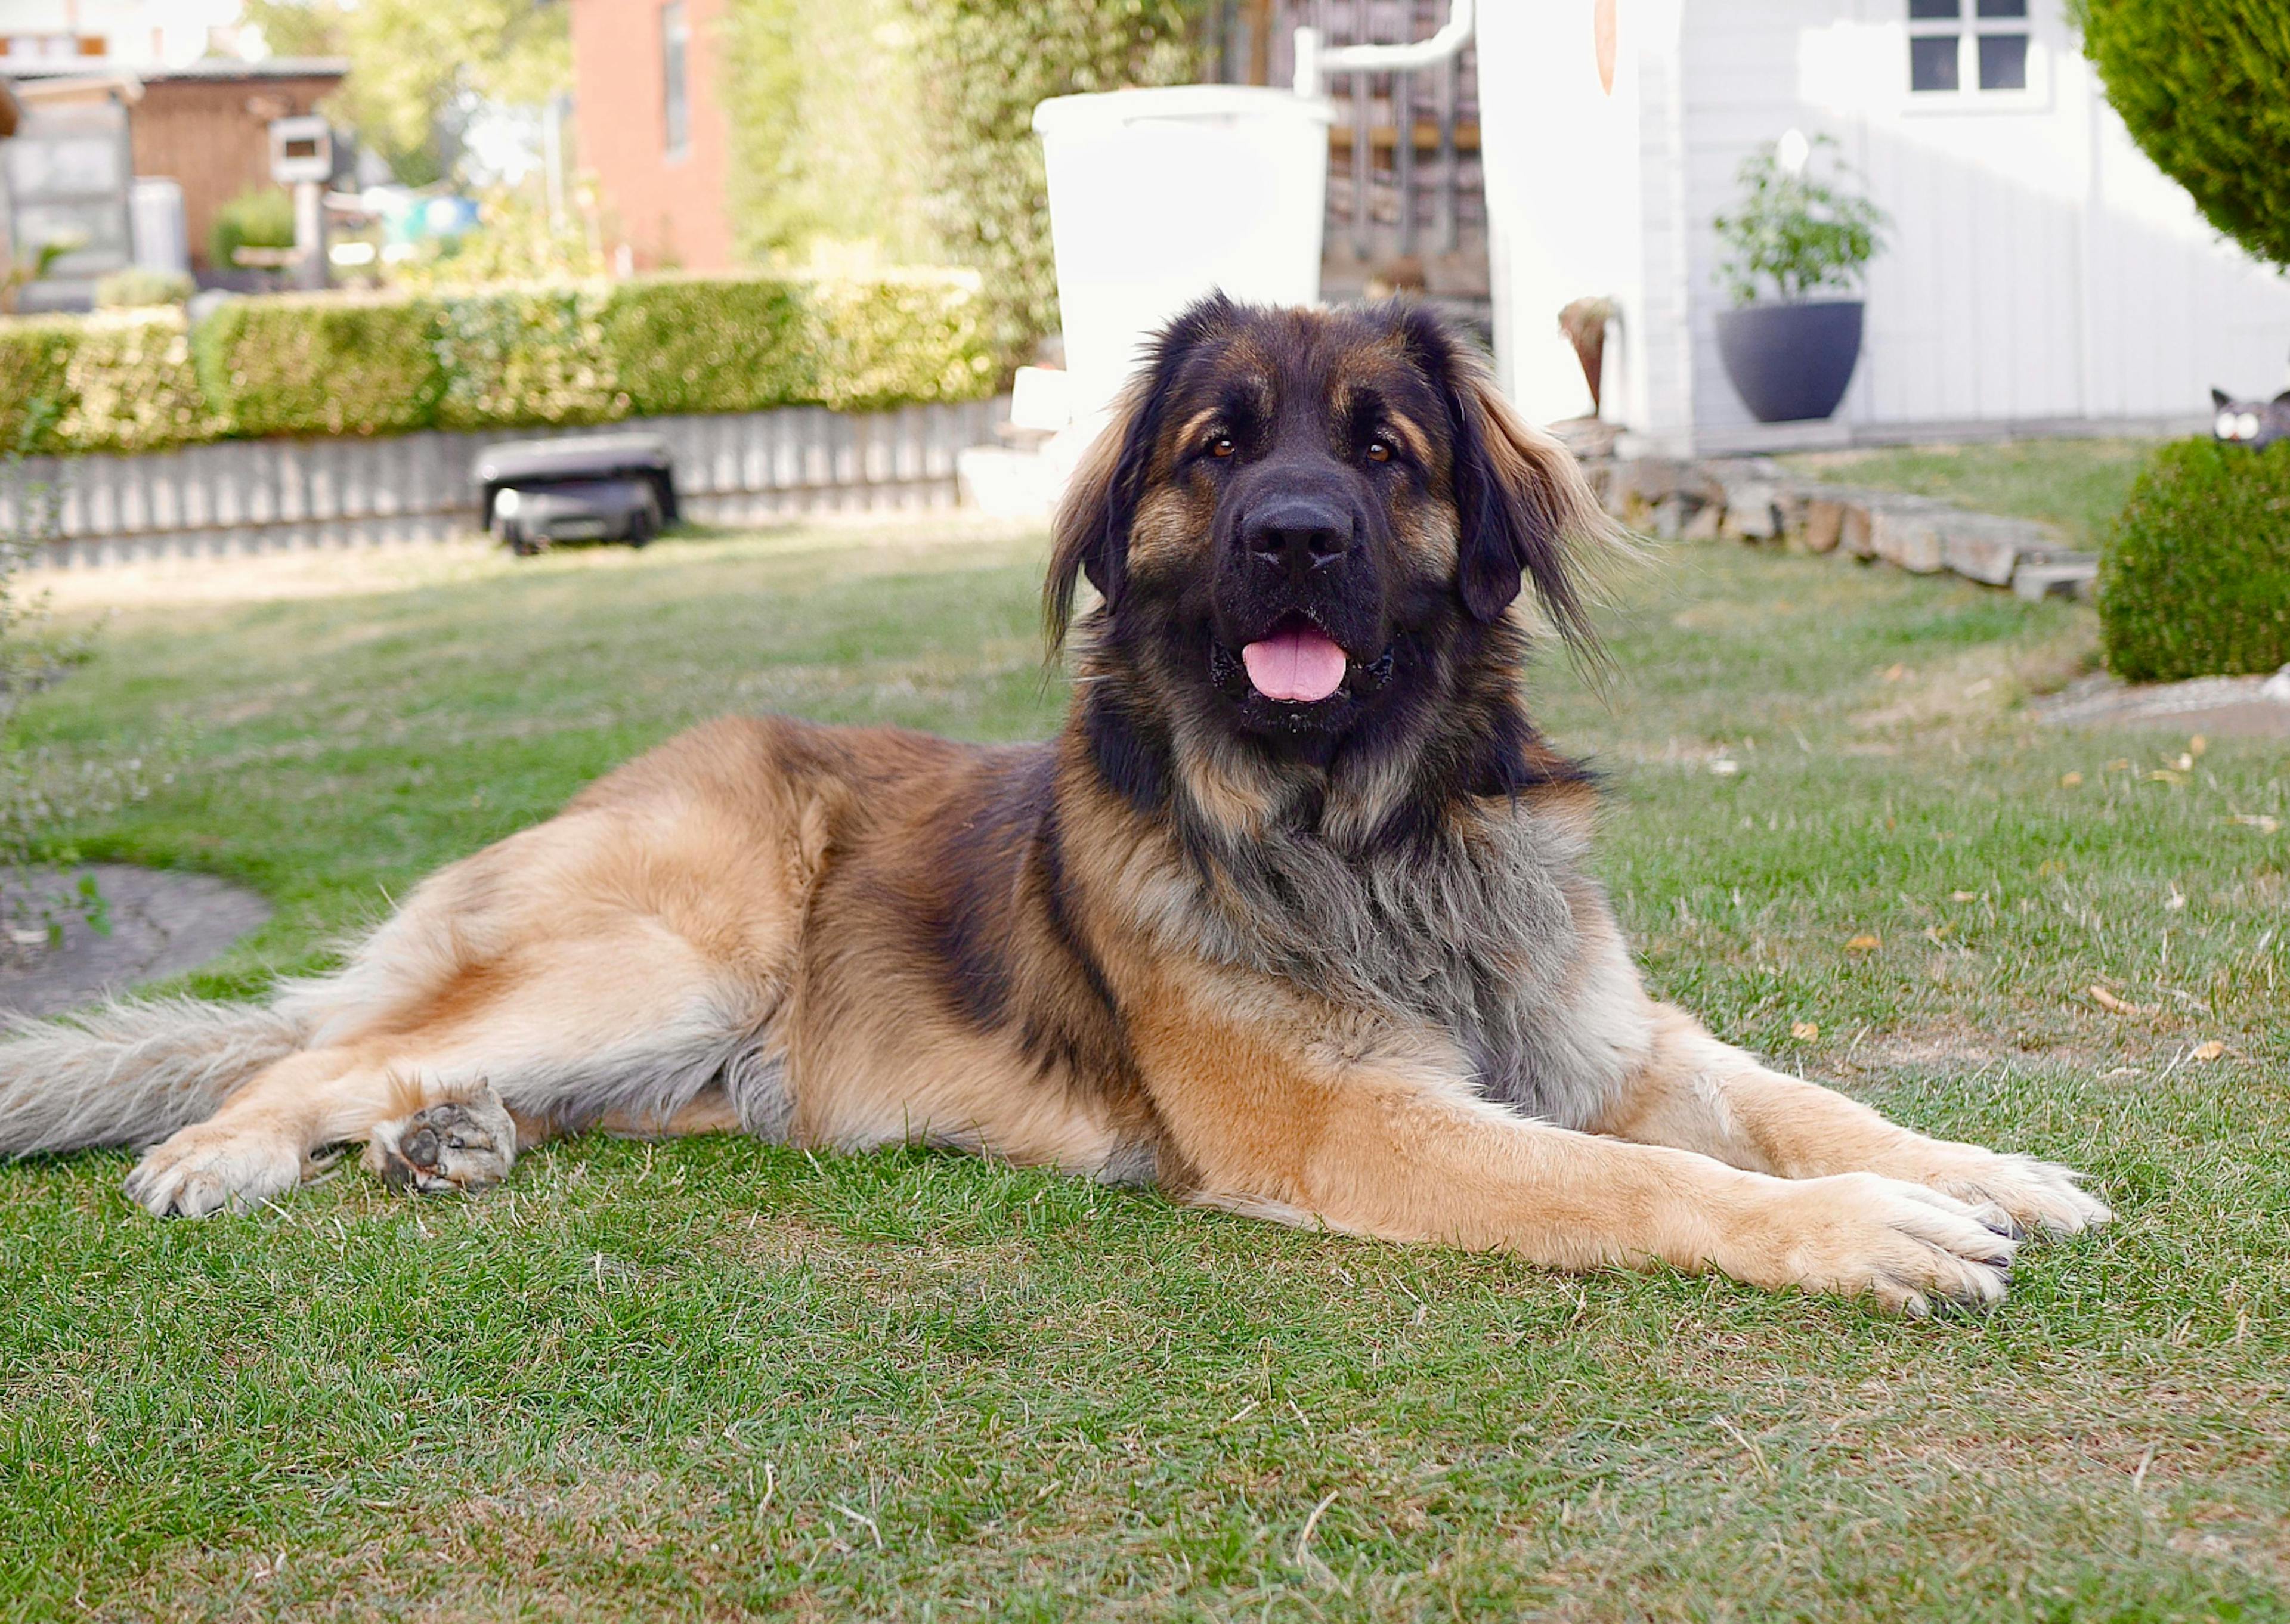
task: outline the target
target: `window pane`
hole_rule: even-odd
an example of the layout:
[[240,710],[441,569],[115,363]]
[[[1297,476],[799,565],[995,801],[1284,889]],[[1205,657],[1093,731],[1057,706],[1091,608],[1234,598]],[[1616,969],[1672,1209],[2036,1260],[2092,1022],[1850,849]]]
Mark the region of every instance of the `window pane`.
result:
[[664,79],[664,131],[666,152],[671,156],[680,155],[687,148],[689,130],[686,60],[689,37],[683,0],[671,0],[660,10]]
[[1976,8],[1977,15],[1982,19],[2025,18],[2028,14],[2028,0],[1977,0]]
[[1961,15],[1961,0],[1909,0],[1909,15],[1911,20],[1941,19],[1954,20]]
[[2024,90],[2027,86],[2028,35],[1984,35],[1979,38],[1979,83],[1982,90]]
[[1958,36],[1953,35],[1911,37],[1910,42],[1910,87],[1913,92],[1952,92],[1959,89]]

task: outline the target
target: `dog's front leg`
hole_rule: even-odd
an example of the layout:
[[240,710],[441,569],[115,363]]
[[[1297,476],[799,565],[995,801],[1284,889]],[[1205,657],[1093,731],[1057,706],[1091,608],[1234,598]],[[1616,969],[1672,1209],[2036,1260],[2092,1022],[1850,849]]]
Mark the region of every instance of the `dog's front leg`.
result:
[[1197,1199],[1287,1215],[1385,1239],[1510,1251],[1541,1264],[1571,1269],[1666,1263],[1685,1270],[1717,1269],[1750,1284],[1869,1296],[1894,1311],[1925,1313],[1936,1300],[1984,1306],[2002,1298],[2014,1243],[1982,1222],[1969,1205],[1925,1188],[1863,1172],[1798,1182],[1742,1170],[1698,1154],[1557,1129],[1517,1117],[1470,1094],[1453,1056],[1434,1043],[1330,1040],[1328,1012],[1297,1010],[1259,988],[1257,998],[1157,999],[1158,1012],[1132,1024],[1146,1084],[1162,1119],[1198,1178]]
[[1833,1091],[1770,1069],[1748,1052],[1716,1040],[1693,1016],[1673,1006],[1656,1005],[1648,1060],[1626,1082],[1606,1118],[1591,1126],[1629,1140],[1698,1151],[1738,1167],[1801,1180],[1859,1171],[1919,1183],[1966,1201],[2019,1232],[2072,1233],[2109,1220],[2107,1205],[2078,1188],[2076,1172],[2055,1163],[1921,1135]]

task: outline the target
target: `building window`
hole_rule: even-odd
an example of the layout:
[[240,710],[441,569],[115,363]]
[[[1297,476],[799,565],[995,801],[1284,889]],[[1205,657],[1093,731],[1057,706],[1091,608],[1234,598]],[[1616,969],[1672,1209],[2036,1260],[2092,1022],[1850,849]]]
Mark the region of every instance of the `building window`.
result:
[[690,36],[684,0],[669,0],[660,10],[664,82],[664,131],[666,156],[672,159],[685,156],[689,146],[688,64]]
[[1910,92],[1921,94],[2011,92],[2024,92],[2030,89],[2030,45],[2029,0],[1908,0]]

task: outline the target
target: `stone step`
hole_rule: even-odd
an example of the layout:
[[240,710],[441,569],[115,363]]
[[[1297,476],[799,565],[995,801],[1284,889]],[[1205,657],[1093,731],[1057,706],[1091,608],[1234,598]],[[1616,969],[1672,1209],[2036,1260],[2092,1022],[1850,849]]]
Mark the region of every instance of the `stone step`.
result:
[[2016,567],[2009,582],[2015,596],[2032,603],[2051,596],[2089,598],[2094,593],[2098,568],[2097,557],[2089,554],[2055,553],[2046,557],[2023,559]]

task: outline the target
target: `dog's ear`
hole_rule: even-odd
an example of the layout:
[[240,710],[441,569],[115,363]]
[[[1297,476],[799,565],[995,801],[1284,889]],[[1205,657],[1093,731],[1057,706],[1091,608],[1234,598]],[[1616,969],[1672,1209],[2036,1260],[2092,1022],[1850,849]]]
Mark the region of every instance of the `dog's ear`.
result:
[[1078,580],[1085,576],[1109,606],[1117,601],[1125,572],[1129,534],[1149,469],[1158,428],[1152,388],[1155,374],[1149,369],[1132,380],[1117,401],[1109,423],[1084,452],[1061,497],[1053,526],[1053,552],[1045,593],[1045,620],[1053,650],[1061,644],[1070,623]]
[[1163,426],[1164,407],[1179,368],[1189,355],[1237,313],[1237,307],[1219,292],[1197,301],[1164,328],[1149,348],[1145,363],[1116,401],[1110,421],[1081,458],[1059,504],[1053,528],[1053,552],[1045,592],[1045,620],[1053,651],[1061,644],[1070,622],[1079,578],[1086,578],[1109,608],[1117,603],[1124,585],[1131,527],[1143,497]]
[[1453,446],[1452,492],[1458,513],[1458,586],[1467,611],[1484,624],[1501,618],[1528,580],[1548,615],[1569,643],[1586,652],[1595,646],[1584,572],[1593,552],[1627,553],[1622,529],[1604,509],[1572,453],[1554,438],[1525,420],[1501,395],[1484,361],[1429,312],[1415,308],[1403,316],[1412,348],[1429,360],[1446,396]]

